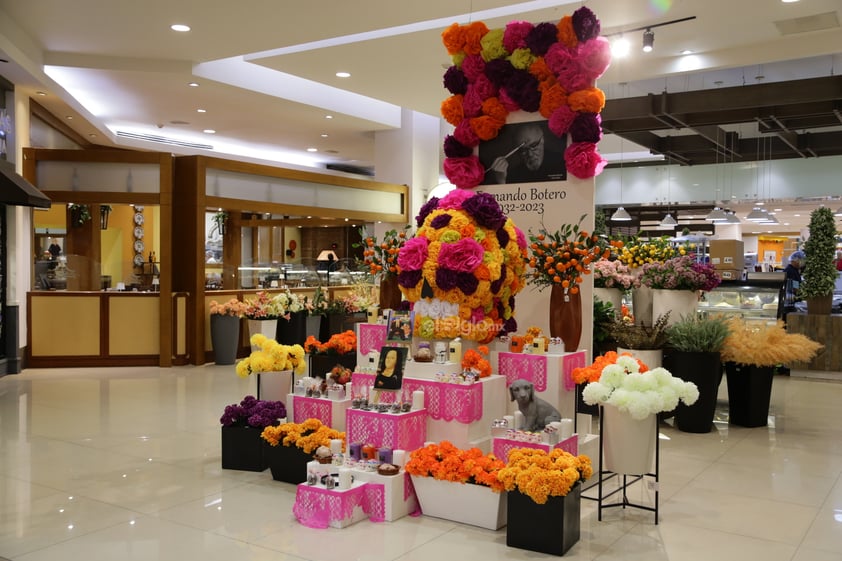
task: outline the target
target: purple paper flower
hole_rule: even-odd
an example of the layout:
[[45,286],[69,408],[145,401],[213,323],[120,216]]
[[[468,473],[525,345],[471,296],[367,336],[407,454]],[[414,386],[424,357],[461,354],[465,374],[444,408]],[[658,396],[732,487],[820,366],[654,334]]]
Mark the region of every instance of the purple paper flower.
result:
[[464,238],[460,240],[452,243],[442,243],[439,251],[438,262],[439,266],[456,271],[463,272],[473,272],[483,261],[484,249],[478,242],[471,238]]
[[461,273],[456,273],[457,287],[467,296],[473,295],[477,291],[479,284],[479,280],[472,273],[460,272]]
[[493,84],[499,88],[501,86],[507,81],[515,70],[510,61],[503,59],[496,59],[486,63],[485,75]]
[[443,81],[444,87],[453,94],[463,94],[467,91],[468,82],[467,78],[462,70],[455,66],[450,66],[444,74]]
[[500,277],[492,281],[490,285],[490,290],[492,294],[499,294],[502,284],[505,281],[507,269],[505,264],[501,264],[501,270]]
[[444,142],[444,152],[446,157],[465,157],[469,156],[473,153],[473,149],[464,145],[451,135],[446,135]]
[[462,208],[481,226],[492,230],[496,230],[502,227],[505,222],[506,218],[501,209],[494,196],[488,193],[478,193],[466,200],[462,204]]
[[584,6],[575,11],[572,15],[572,22],[574,31],[579,41],[586,41],[599,35],[601,29],[601,25],[595,14],[588,8]]
[[529,33],[526,38],[526,45],[532,52],[535,56],[544,56],[549,48],[558,41],[557,37],[558,29],[554,23],[544,22],[535,26]]
[[424,221],[429,214],[438,207],[440,199],[434,196],[422,206],[416,218],[416,224],[419,228],[423,225]]
[[445,227],[451,222],[452,218],[451,214],[440,214],[433,219],[430,223],[430,226],[435,229],[439,229]]
[[602,137],[601,122],[601,118],[598,114],[592,113],[579,113],[570,125],[569,130],[571,137],[571,142],[588,142],[597,143]]
[[514,315],[504,322],[503,327],[503,331],[506,333],[517,333],[517,322]]
[[409,271],[401,270],[398,274],[398,284],[406,288],[412,288],[416,286],[421,280],[423,272],[422,270],[417,270]]
[[435,281],[439,289],[444,290],[450,290],[457,287],[458,277],[458,273],[440,266],[435,270]]
[[496,236],[499,244],[501,248],[505,248],[509,241],[510,237],[508,233],[505,229],[501,227],[496,232]]
[[529,112],[533,112],[537,111],[540,105],[541,92],[538,89],[538,82],[536,77],[524,70],[515,69],[511,77],[506,82],[501,91],[503,91],[525,111]]

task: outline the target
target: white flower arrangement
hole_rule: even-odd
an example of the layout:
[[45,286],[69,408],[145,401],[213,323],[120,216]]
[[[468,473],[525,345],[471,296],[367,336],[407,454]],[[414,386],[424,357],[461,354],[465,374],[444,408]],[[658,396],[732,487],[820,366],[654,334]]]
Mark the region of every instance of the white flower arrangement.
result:
[[650,415],[675,409],[680,401],[687,405],[695,403],[699,395],[698,389],[695,384],[672,376],[670,372],[661,367],[640,372],[637,360],[630,356],[620,356],[615,364],[610,364],[603,369],[599,381],[589,383],[584,389],[582,394],[584,402],[590,405],[611,405],[628,414],[634,419],[641,420]]

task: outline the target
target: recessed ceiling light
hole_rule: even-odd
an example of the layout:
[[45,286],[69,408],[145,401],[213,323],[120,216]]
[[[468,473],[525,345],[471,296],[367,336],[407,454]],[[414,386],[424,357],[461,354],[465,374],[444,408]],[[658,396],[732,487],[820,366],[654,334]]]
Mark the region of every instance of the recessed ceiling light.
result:
[[780,208],[774,208],[776,209],[772,209],[776,212],[780,212],[784,209]]
[[683,49],[685,50],[680,51],[680,54],[684,55],[688,55],[693,53],[693,51],[688,49]]
[[802,215],[798,214],[794,214],[793,216],[795,217],[799,217]]
[[191,82],[187,84],[189,85],[187,86],[193,87],[197,87],[200,85],[196,82]]
[[174,24],[169,27],[174,31],[181,32],[187,32],[191,30],[190,26],[182,24]]
[[204,109],[199,108],[198,110],[197,108],[197,112],[200,113],[206,113],[206,110]]
[[318,150],[318,149],[314,147],[310,147],[306,149],[308,150],[306,151],[311,152],[317,152]]
[[786,226],[788,226],[791,224],[788,222],[782,223]]
[[40,96],[46,96],[47,94],[46,92],[40,91],[36,91],[36,94]]
[[326,115],[325,118],[328,119],[333,119],[333,116],[331,115]]
[[217,132],[213,129],[204,129],[203,132],[207,134],[214,134]]
[[322,138],[328,138],[328,134],[324,133],[323,133],[319,136]]
[[92,138],[95,138],[97,135],[94,133],[90,133],[88,136]]
[[780,0],[784,3],[794,3],[800,1],[798,0]]
[[352,75],[350,73],[342,71],[338,72],[337,71],[335,75],[340,78],[348,78]]
[[67,120],[72,120],[73,118],[73,116],[71,115],[69,115],[67,116],[66,117]]

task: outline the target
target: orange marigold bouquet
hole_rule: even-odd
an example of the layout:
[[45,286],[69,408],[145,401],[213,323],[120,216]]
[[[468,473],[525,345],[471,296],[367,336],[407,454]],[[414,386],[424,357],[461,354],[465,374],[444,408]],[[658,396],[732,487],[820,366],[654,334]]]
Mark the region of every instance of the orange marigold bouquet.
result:
[[356,351],[357,339],[354,330],[348,330],[342,333],[332,335],[327,342],[322,343],[312,335],[308,336],[304,344],[304,351],[310,354],[346,354]]
[[[602,355],[597,357],[591,365],[583,367],[574,368],[571,374],[573,381],[577,384],[589,383],[598,381],[604,368],[609,365],[616,363],[619,356],[633,356],[629,353],[624,353],[621,355],[614,351],[610,351]],[[637,358],[640,373],[648,371],[648,367]]]
[[468,349],[464,354],[461,363],[463,370],[475,370],[479,373],[479,377],[484,378],[490,376],[492,372],[491,364],[487,358],[489,354],[489,346],[481,345],[476,349]]
[[405,471],[414,476],[431,477],[435,479],[462,483],[466,483],[489,486],[495,492],[503,491],[503,484],[497,475],[500,470],[505,467],[504,463],[493,454],[483,454],[481,450],[476,448],[465,450],[458,448],[446,440],[437,444],[433,443],[411,452],[409,461],[405,465]]
[[497,472],[497,477],[507,491],[518,491],[527,495],[538,504],[545,504],[550,496],[566,496],[577,482],[587,480],[593,473],[590,457],[583,455],[575,456],[560,449],[554,449],[548,453],[542,449],[516,448],[509,452],[508,462],[505,467]]
[[323,424],[318,419],[310,418],[301,423],[284,423],[277,426],[267,426],[260,435],[272,446],[296,446],[308,454],[312,454],[319,446],[330,446],[331,439],[338,439],[343,441],[343,450],[345,443],[345,433],[331,428]]
[[[579,289],[578,285],[584,281],[584,276],[591,273],[590,264],[611,255],[608,242],[579,228],[586,215],[582,215],[578,224],[563,224],[559,230],[550,233],[542,227],[537,234],[530,232],[529,237],[530,255],[527,262],[532,269],[530,282],[542,288],[546,286],[560,285],[564,288],[569,288],[572,293],[578,293]],[[623,242],[613,241],[609,245],[617,245]]]

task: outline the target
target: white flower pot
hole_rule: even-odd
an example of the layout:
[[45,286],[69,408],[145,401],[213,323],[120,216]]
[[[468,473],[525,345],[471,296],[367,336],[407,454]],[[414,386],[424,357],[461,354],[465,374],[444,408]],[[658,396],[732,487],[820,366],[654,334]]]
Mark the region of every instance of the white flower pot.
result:
[[593,287],[593,296],[604,302],[610,302],[612,305],[617,316],[621,313],[622,297],[623,293],[621,290],[614,288],[605,288]]
[[496,530],[506,525],[507,507],[506,492],[496,493],[486,486],[439,480],[429,477],[411,475],[412,480],[421,509],[423,514],[489,529]]
[[653,321],[652,298],[652,289],[645,286],[641,286],[632,290],[632,313],[635,319],[635,324],[652,325]]
[[652,289],[652,317],[655,322],[660,315],[670,312],[667,325],[671,325],[678,322],[684,317],[689,317],[696,314],[698,299],[698,291],[680,290]]
[[[277,326],[278,320],[276,319],[257,320],[249,319],[248,321],[249,334],[249,338],[258,333],[262,334],[268,338],[274,340],[276,336]],[[255,345],[251,345],[251,349],[253,352],[261,349]]]
[[654,463],[654,455],[657,433],[657,415],[653,414],[642,420],[637,420],[613,406],[605,405],[602,410],[601,422],[603,426],[602,430],[604,469],[620,474],[630,474],[634,475],[651,473]]

